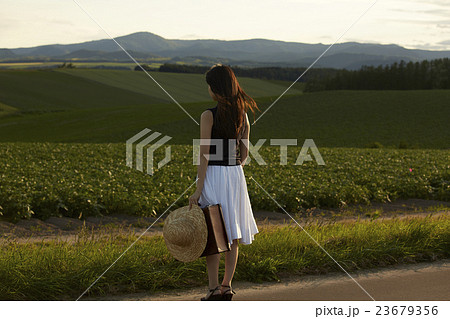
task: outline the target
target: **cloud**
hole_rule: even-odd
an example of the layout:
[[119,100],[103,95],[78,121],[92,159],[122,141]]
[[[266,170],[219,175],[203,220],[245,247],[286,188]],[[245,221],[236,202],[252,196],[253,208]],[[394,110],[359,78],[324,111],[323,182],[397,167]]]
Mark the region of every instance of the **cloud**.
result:
[[[415,0],[416,3],[425,4],[426,8],[418,4],[404,7],[396,8],[390,8],[389,11],[404,13],[403,15],[398,15],[397,22],[415,23],[439,23],[446,24],[450,23],[450,21],[448,18],[450,15],[450,2],[447,0],[443,1],[435,0],[430,0],[426,1],[422,0]],[[419,20],[407,19],[401,19],[407,16],[419,16],[426,19]]]
[[430,25],[436,24],[441,26],[444,25],[449,25],[450,28],[450,19],[442,20],[435,20],[429,19],[425,20],[405,19],[380,19],[383,21],[411,24]]
[[442,17],[446,17],[450,16],[450,10],[448,9],[442,10],[444,9],[434,9],[430,10],[426,10],[422,12],[433,15]]
[[48,19],[48,22],[54,24],[64,25],[71,26],[75,26],[75,23],[69,20],[59,19],[51,18],[53,19]]
[[448,0],[414,0],[412,1],[417,2],[425,4],[429,4],[433,5],[440,6],[448,8],[449,7],[449,3]]
[[444,40],[446,41],[441,41],[436,44],[445,45],[450,45],[450,40]]
[[[420,44],[416,43],[412,44],[407,44],[401,45],[407,48],[419,49],[428,50],[450,50],[450,41],[443,41],[441,42],[435,43],[434,44],[430,43],[426,43]],[[447,44],[443,43],[442,42],[449,42]]]

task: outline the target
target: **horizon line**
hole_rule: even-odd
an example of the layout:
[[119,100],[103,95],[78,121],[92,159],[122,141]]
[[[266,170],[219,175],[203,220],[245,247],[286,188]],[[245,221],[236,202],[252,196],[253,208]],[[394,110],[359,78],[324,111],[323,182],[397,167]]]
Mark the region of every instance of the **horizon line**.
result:
[[[173,38],[166,38],[155,33],[148,31],[138,31],[114,37],[115,39],[128,36],[139,33],[148,33],[169,41],[175,40],[176,41],[199,41],[203,40],[208,41],[216,41],[231,42],[240,41],[263,40],[280,42],[289,43],[306,44],[313,45],[328,45],[325,43],[320,42],[314,43],[300,42],[275,39],[263,38],[259,37],[255,38],[235,39],[228,40],[226,39],[204,38],[187,39]],[[354,43],[363,44],[369,44],[385,46],[397,46],[409,50],[437,51],[450,51],[450,49],[445,49],[441,50],[435,49],[426,49],[414,47],[415,48],[408,47],[395,43],[366,42],[353,41],[337,42],[336,44]],[[106,38],[97,38],[99,39],[88,40],[79,42],[63,43],[59,43],[41,44],[28,46],[10,47],[0,47],[0,49],[24,49],[37,47],[44,46],[62,46],[92,42],[104,40],[113,40]]]

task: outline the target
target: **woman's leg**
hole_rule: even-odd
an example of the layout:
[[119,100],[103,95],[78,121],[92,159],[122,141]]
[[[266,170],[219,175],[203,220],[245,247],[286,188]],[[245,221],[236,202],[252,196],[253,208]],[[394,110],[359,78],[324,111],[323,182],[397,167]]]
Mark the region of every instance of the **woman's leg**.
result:
[[[216,254],[212,255],[206,256],[207,269],[208,273],[209,285],[209,289],[213,289],[219,285],[218,282],[218,274],[220,259],[221,255],[219,254]],[[216,294],[219,292],[217,291],[214,293]]]
[[[238,256],[238,240],[234,239],[231,246],[231,250],[227,252],[225,252],[225,272],[224,277],[222,283],[222,285],[229,286],[231,287],[231,283],[236,267]],[[221,291],[223,292],[229,288],[221,287]]]

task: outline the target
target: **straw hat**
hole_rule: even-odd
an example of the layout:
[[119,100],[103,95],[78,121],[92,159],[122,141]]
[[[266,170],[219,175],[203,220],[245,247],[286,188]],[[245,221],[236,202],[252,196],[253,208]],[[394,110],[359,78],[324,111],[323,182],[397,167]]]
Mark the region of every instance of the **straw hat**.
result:
[[188,205],[177,209],[170,213],[164,222],[163,235],[166,245],[169,251],[174,257],[176,259],[183,262],[188,262],[193,261],[201,256],[206,246],[208,232],[204,214],[201,208],[194,204],[190,211]]

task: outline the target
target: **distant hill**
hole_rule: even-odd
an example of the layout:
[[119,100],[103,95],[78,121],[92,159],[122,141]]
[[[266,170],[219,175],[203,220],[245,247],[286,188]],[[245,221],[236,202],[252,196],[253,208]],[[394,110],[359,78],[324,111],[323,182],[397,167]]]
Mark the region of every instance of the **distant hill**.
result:
[[[111,52],[102,51],[98,50],[91,50],[81,49],[63,55],[62,58],[65,59],[77,59],[114,60],[129,60],[128,55],[122,50],[118,50]],[[157,58],[158,56],[153,54],[133,51],[134,50],[127,50],[130,55],[137,59],[146,59]]]
[[13,58],[17,56],[9,49],[0,49],[0,59],[9,58]]
[[[145,60],[162,58],[169,58],[173,61],[194,61],[199,64],[210,64],[211,59],[220,59],[229,64],[247,66],[282,66],[305,67],[312,63],[329,45],[325,44],[313,44],[261,39],[237,40],[230,41],[218,40],[188,40],[166,39],[150,32],[138,32],[115,38],[135,59]],[[413,49],[407,49],[395,44],[388,45],[368,43],[347,42],[334,45],[318,62],[315,67],[323,67],[357,69],[364,65],[371,65],[390,64],[397,61],[420,61],[426,59],[430,60],[439,58],[450,57],[450,51],[433,51]],[[0,61],[21,61],[33,59],[42,59],[63,61],[78,60],[130,61],[129,57],[123,52],[113,40],[109,39],[98,40],[66,45],[56,44],[24,48],[6,49],[0,49]]]

